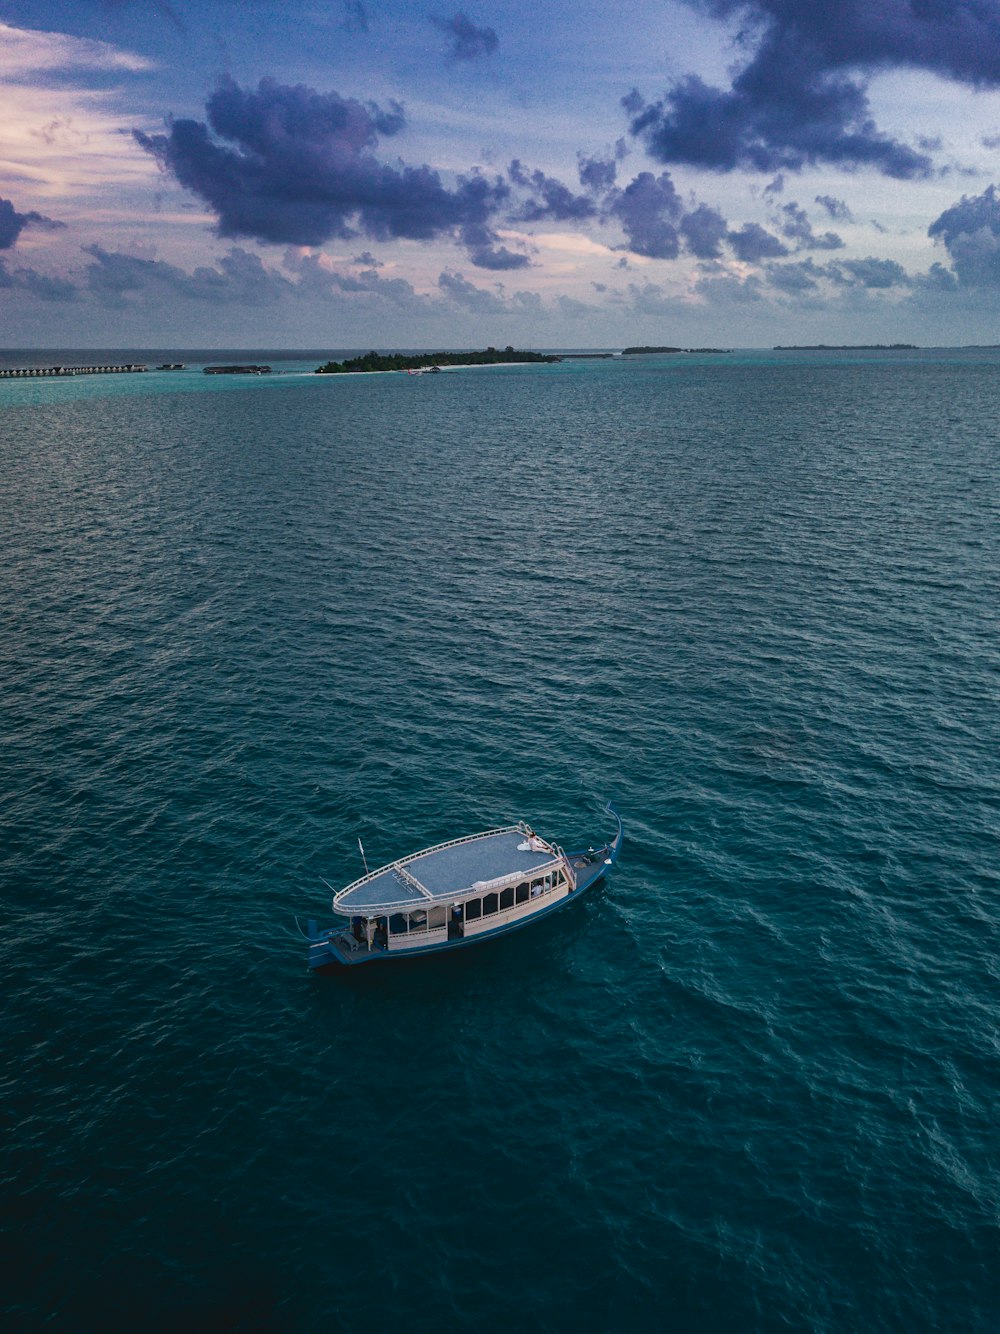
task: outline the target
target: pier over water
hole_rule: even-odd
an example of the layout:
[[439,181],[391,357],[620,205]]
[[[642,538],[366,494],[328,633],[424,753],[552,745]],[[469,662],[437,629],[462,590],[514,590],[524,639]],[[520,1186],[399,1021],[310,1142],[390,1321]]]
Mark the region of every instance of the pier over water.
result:
[[60,366],[13,368],[0,368],[0,378],[70,377],[84,375],[122,373],[138,373],[147,371],[147,366],[143,364],[129,363],[125,364],[107,364],[80,366]]

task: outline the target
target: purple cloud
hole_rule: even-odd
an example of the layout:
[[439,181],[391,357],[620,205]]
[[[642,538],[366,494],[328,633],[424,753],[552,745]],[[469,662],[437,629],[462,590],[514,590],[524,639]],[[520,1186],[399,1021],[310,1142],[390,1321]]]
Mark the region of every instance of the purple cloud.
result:
[[680,249],[680,239],[677,226],[684,212],[682,204],[669,174],[663,171],[658,177],[649,172],[642,172],[623,190],[617,192],[609,207],[609,212],[620,220],[628,240],[630,249],[635,253],[653,258],[676,258]]
[[854,283],[867,289],[886,289],[899,286],[909,286],[911,281],[903,267],[895,261],[873,257],[869,257],[859,260],[842,260],[835,263],[836,269],[853,279]]
[[832,220],[842,222],[853,222],[854,220],[852,212],[845,202],[829,195],[817,195],[814,200],[824,208]]
[[687,0],[688,4],[721,19],[740,19],[742,42],[752,49],[727,88],[712,87],[693,74],[676,81],[660,101],[648,105],[631,93],[625,102],[633,133],[643,138],[650,152],[662,162],[681,162],[716,170],[797,171],[810,164],[831,163],[846,168],[871,167],[893,178],[908,179],[929,175],[930,157],[888,136],[875,125],[867,97],[866,78],[879,71],[914,67],[978,87],[1000,87],[1000,7],[992,0],[843,0],[835,5],[808,0]]
[[431,22],[450,39],[451,44],[448,53],[449,59],[457,61],[470,61],[494,53],[499,45],[498,35],[493,28],[476,26],[464,12],[460,11],[450,18],[431,17]]
[[771,286],[782,292],[794,295],[815,290],[819,285],[819,279],[828,276],[825,271],[818,266],[810,258],[804,261],[787,264],[767,264],[766,269],[767,277]]
[[728,226],[721,213],[705,204],[701,204],[683,217],[679,225],[679,230],[684,239],[688,251],[700,259],[707,260],[720,258],[722,251],[722,243],[726,239]]
[[840,236],[830,231],[818,235],[814,232],[805,210],[793,200],[781,207],[781,212],[783,216],[782,233],[786,238],[795,241],[797,249],[830,250],[843,248],[845,244]]
[[581,185],[593,194],[599,196],[605,194],[614,188],[616,182],[618,165],[629,153],[624,138],[616,140],[612,154],[607,156],[588,155],[581,151],[577,153],[578,173]]
[[746,223],[738,231],[730,231],[727,236],[727,240],[737,258],[743,262],[752,263],[784,256],[790,253],[782,241],[757,223]]
[[265,242],[319,245],[333,237],[345,239],[360,235],[379,241],[397,238],[428,240],[455,233],[469,249],[473,263],[487,268],[524,266],[527,260],[496,249],[490,220],[509,197],[509,189],[501,179],[490,181],[476,173],[459,178],[454,189],[446,188],[437,172],[428,166],[387,165],[373,155],[380,139],[399,133],[406,121],[398,102],[386,108],[302,86],[285,86],[265,78],[255,90],[245,90],[227,77],[207,101],[208,124],[188,119],[172,121],[167,135],[132,134],[184,186],[205,201],[215,212],[220,237],[251,237]]
[[256,306],[272,304],[295,290],[291,283],[273,270],[265,267],[259,257],[238,247],[234,248],[216,262],[217,267],[199,266],[191,274],[169,263],[106,250],[97,244],[83,248],[93,261],[87,265],[86,276],[88,289],[105,305],[122,309],[127,303],[127,294],[147,291],[172,292],[190,299],[220,305],[234,303]]
[[517,158],[509,164],[508,174],[511,181],[518,186],[532,192],[532,196],[517,213],[518,220],[530,222],[550,221],[581,221],[594,216],[597,211],[594,201],[586,196],[573,194],[563,183],[539,170],[528,171]]
[[14,207],[11,201],[0,197],[0,249],[10,249],[15,245],[23,229],[27,227],[34,226],[49,230],[61,229],[66,225],[36,212],[20,213]]

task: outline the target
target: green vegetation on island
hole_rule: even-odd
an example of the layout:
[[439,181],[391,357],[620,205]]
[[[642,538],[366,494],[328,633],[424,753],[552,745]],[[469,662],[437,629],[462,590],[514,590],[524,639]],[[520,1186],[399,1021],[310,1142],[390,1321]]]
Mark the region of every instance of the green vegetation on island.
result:
[[428,369],[443,366],[470,366],[515,363],[552,363],[561,360],[560,356],[515,350],[511,345],[501,350],[489,347],[482,351],[464,352],[439,352],[420,354],[407,354],[399,353],[383,354],[372,351],[364,355],[339,362],[331,361],[317,368],[317,374],[355,373]]
[[621,354],[624,356],[650,354],[657,354],[680,353],[684,350],[680,347],[664,346],[645,346],[640,346],[626,347]]
[[842,351],[883,350],[887,351],[906,350],[917,350],[917,345],[905,343],[887,344],[835,345],[818,344],[808,345],[775,345],[774,350],[799,351],[803,350],[830,351]]

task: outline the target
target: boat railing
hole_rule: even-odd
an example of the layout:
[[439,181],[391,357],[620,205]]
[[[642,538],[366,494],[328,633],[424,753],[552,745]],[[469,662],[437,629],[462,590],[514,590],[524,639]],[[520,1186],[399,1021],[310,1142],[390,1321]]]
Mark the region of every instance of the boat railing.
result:
[[[521,823],[513,825],[499,827],[476,834],[449,840],[424,849],[406,858],[406,862],[412,862],[424,856],[457,846],[502,834],[524,832]],[[339,897],[369,883],[377,878],[402,867],[402,863],[398,860],[386,864],[368,873],[337,892],[335,897]]]
[[[529,872],[522,871],[508,872],[501,876],[487,881],[476,881],[469,889],[477,894],[521,880],[532,880],[551,871],[558,869],[566,869],[563,857],[558,857],[552,861],[537,867],[533,867]],[[463,890],[463,895],[469,893]]]

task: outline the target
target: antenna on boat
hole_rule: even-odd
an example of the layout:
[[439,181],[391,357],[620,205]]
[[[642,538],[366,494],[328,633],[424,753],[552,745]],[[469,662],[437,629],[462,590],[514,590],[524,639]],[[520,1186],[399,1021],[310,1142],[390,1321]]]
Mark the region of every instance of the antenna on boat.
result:
[[359,836],[358,842],[366,874],[370,874],[362,843]]

